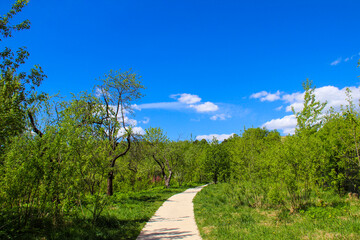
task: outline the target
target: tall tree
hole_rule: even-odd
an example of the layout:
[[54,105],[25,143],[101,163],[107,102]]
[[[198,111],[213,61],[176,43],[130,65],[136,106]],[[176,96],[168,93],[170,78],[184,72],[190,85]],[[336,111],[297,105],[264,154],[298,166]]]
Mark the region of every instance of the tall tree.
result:
[[308,135],[314,133],[319,130],[322,124],[322,110],[326,107],[327,102],[321,103],[315,99],[315,87],[312,86],[312,81],[305,79],[307,80],[303,83],[303,87],[305,91],[304,96],[304,102],[302,110],[297,113],[292,106],[292,110],[297,120],[297,124],[296,133],[299,134],[303,134]]
[[129,116],[134,112],[132,107],[135,101],[142,97],[141,90],[145,88],[141,83],[141,77],[130,70],[123,72],[111,71],[101,80],[102,84],[97,86],[96,91],[103,109],[103,117],[96,122],[103,128],[103,137],[108,141],[109,171],[107,181],[107,195],[113,195],[113,190],[114,168],[117,160],[128,152],[131,146],[132,139],[135,135],[132,129],[132,122]]
[[[20,68],[28,58],[30,54],[26,49],[26,47],[21,47],[15,51],[14,51],[7,47],[0,52],[0,138],[0,151],[4,148],[6,143],[10,137],[17,135],[26,129],[27,118],[30,117],[31,122],[34,122],[34,103],[45,97],[45,94],[37,94],[35,90],[41,83],[44,78],[46,77],[40,66],[36,65],[30,69],[30,73],[23,72]],[[27,0],[17,0],[12,6],[9,12],[0,17],[0,41],[3,41],[4,39],[13,37],[13,32],[28,29],[30,28],[30,20],[25,20],[17,24],[12,24],[11,21],[17,13],[21,12],[28,2]]]

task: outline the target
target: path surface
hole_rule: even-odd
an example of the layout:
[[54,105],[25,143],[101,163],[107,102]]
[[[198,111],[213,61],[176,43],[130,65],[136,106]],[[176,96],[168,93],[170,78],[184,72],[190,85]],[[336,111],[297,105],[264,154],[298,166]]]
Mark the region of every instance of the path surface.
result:
[[163,203],[163,205],[159,208],[155,214],[144,227],[137,239],[138,240],[180,239],[190,239],[194,240],[197,239],[201,240],[199,232],[194,218],[193,203],[192,201],[195,196],[204,186],[199,186],[201,187],[192,188],[171,197]]

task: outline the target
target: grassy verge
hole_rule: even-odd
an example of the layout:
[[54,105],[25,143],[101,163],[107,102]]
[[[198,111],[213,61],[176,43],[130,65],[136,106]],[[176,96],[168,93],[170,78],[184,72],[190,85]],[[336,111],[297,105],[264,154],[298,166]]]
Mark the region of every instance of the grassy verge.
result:
[[195,217],[201,234],[204,240],[211,239],[311,239],[360,239],[360,203],[358,199],[350,199],[333,196],[329,196],[324,199],[319,199],[316,204],[310,205],[305,209],[291,215],[288,209],[279,207],[275,209],[271,208],[267,209],[255,208],[239,204],[234,196],[233,188],[228,184],[217,184],[208,186],[198,193],[194,200]]
[[119,240],[124,239],[136,239],[142,229],[146,223],[153,215],[166,199],[173,195],[184,191],[191,186],[166,189],[159,187],[139,192],[117,194],[111,197],[110,201],[104,209],[101,215],[94,225],[92,221],[91,212],[84,207],[82,209],[76,209],[77,213],[73,216],[64,218],[61,223],[54,227],[50,220],[43,219],[39,221],[32,222],[27,229],[7,229],[12,226],[8,225],[0,231],[0,239],[62,239],[115,239]]

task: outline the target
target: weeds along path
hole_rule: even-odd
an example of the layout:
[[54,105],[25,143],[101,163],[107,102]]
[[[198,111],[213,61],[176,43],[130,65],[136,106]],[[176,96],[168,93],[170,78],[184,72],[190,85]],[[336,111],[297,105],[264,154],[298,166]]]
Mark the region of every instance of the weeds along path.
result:
[[163,204],[145,226],[138,237],[137,240],[180,239],[201,239],[194,217],[193,204],[192,200],[195,196],[206,185],[198,187],[189,189],[181,193],[175,195],[166,200]]

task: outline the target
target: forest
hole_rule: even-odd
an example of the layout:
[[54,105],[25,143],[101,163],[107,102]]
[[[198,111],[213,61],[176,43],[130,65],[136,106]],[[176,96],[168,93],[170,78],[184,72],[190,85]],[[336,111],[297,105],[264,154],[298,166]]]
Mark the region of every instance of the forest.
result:
[[[297,120],[296,133],[282,137],[278,131],[261,128],[239,129],[239,133],[221,142],[214,139],[210,142],[203,140],[171,140],[161,127],[149,127],[144,135],[137,134],[132,127],[133,104],[140,100],[146,90],[139,75],[131,70],[125,71],[111,71],[103,76],[93,90],[73,94],[70,99],[64,100],[58,96],[50,96],[44,92],[38,92],[38,88],[47,77],[40,66],[35,66],[29,70],[24,70],[24,65],[30,54],[25,48],[11,49],[6,47],[1,51],[0,111],[0,238],[41,239],[70,238],[74,236],[74,226],[95,226],[98,232],[91,232],[93,239],[112,239],[111,232],[101,236],[105,223],[119,227],[128,223],[116,220],[108,211],[116,205],[128,206],[125,200],[153,201],[162,192],[172,194],[181,189],[206,183],[224,184],[233,203],[238,206],[247,206],[254,209],[282,209],[288,214],[299,214],[314,206],[327,207],[326,202],[319,197],[324,195],[346,199],[358,199],[360,180],[360,120],[358,104],[353,102],[350,89],[347,93],[347,105],[325,111],[326,102],[321,103],[315,98],[313,82],[309,80],[303,81],[304,103],[302,110],[294,113]],[[31,23],[27,20],[13,26],[10,21],[26,6],[27,0],[15,1],[11,10],[0,19],[1,40],[13,37],[17,31],[29,29]],[[121,239],[135,238],[141,226],[133,233],[116,232]],[[160,191],[152,196],[151,191]]]

